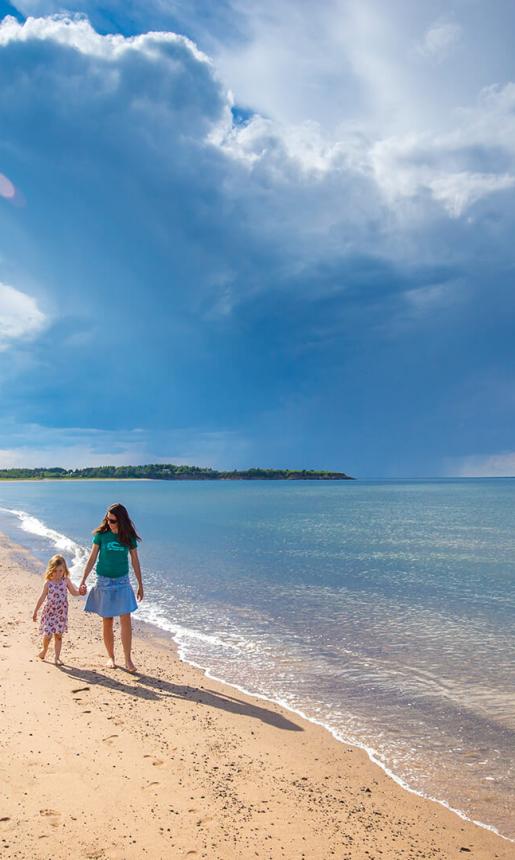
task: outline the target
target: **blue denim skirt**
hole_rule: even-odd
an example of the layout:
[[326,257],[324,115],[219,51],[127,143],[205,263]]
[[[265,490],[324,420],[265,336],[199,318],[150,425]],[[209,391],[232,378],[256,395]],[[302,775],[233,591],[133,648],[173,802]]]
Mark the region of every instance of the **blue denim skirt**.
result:
[[137,609],[137,602],[128,575],[116,578],[97,576],[96,584],[89,593],[83,611],[96,613],[102,617],[113,617],[130,613]]

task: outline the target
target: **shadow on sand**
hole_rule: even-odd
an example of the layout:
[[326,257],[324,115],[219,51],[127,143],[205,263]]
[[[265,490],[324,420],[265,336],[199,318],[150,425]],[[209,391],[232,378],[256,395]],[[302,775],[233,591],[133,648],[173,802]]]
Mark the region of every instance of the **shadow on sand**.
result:
[[253,718],[280,729],[292,731],[303,731],[302,727],[283,716],[265,707],[255,705],[230,695],[205,688],[199,688],[171,683],[163,679],[140,673],[132,675],[119,668],[113,671],[123,672],[132,680],[130,684],[111,676],[95,670],[86,670],[61,664],[58,669],[82,684],[100,686],[138,698],[153,701],[169,699],[183,699],[210,707],[217,708],[236,714]]

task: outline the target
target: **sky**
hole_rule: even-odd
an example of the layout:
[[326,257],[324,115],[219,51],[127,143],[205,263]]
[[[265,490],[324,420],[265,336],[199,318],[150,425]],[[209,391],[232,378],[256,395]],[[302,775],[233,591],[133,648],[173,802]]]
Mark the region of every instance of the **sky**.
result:
[[164,0],[61,3],[43,0],[0,3],[0,467],[177,462],[231,469],[255,466],[341,470],[358,477],[515,475],[515,62],[512,46],[515,6],[507,0],[457,0],[414,3],[409,0],[294,0]]

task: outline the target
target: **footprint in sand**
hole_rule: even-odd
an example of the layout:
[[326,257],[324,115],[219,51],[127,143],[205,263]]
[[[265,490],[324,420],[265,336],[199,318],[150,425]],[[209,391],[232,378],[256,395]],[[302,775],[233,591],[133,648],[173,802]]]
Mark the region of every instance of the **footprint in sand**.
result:
[[49,808],[45,808],[40,810],[40,815],[44,816],[49,818],[49,822],[52,827],[58,827],[60,822],[60,813],[57,811]]
[[110,745],[111,740],[118,737],[118,735],[116,734],[112,734],[102,739],[103,741],[104,742],[109,744]]
[[[152,765],[155,766],[162,766],[164,763],[164,761],[160,759],[155,758],[154,760],[153,758]],[[142,757],[147,758],[152,758],[154,757],[150,754],[146,754]]]
[[153,786],[156,786],[160,784],[160,783],[156,781],[153,781],[151,782],[145,786],[144,785],[144,790],[145,790]]

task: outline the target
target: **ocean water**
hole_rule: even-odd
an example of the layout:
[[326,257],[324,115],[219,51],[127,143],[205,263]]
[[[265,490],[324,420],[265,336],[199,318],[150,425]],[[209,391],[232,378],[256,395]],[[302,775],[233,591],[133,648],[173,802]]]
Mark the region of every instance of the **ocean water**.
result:
[[42,559],[59,550],[68,558],[78,578],[89,550],[91,530],[98,524],[108,504],[121,500],[128,508],[143,539],[140,550],[147,596],[136,616],[171,633],[185,659],[240,688],[277,701],[327,727],[337,738],[365,747],[371,757],[403,784],[515,839],[515,537],[515,479],[469,480],[318,482],[82,482],[0,483],[0,530]]

